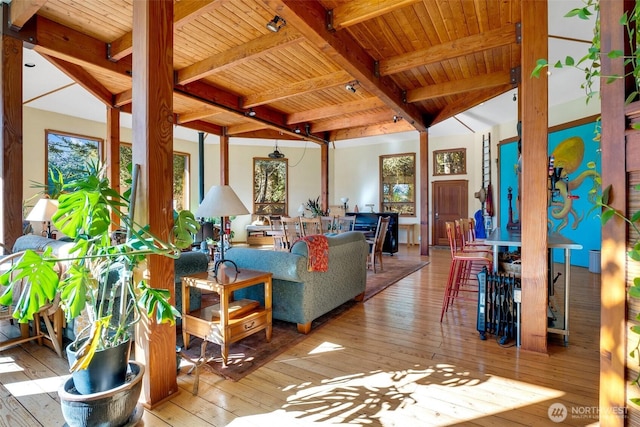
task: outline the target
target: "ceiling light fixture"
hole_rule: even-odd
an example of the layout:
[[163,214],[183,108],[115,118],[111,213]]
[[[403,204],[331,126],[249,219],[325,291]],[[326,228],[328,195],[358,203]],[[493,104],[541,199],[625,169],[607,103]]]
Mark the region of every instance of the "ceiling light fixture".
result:
[[245,111],[245,115],[249,117],[254,117],[256,116],[256,112],[252,109],[254,108],[250,108],[246,113]]
[[346,90],[352,93],[356,93],[357,90],[356,87],[359,83],[358,80],[347,83],[345,86],[345,90]]
[[275,147],[274,151],[268,154],[268,157],[272,159],[279,159],[285,157],[285,155],[278,150],[278,142],[276,139],[275,143]]
[[273,32],[278,32],[285,24],[286,26],[286,21],[282,18],[277,15],[275,15],[273,19],[266,24],[267,29],[268,29]]
[[294,130],[295,133],[297,134],[301,134],[301,130],[299,126],[296,126]]
[[393,118],[393,122],[396,123],[404,118],[402,116],[394,115]]

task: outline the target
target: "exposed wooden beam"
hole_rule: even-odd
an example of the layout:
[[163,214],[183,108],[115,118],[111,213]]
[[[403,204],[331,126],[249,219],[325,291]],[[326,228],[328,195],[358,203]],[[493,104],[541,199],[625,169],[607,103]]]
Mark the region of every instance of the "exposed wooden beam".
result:
[[116,63],[107,60],[106,46],[104,42],[81,33],[73,29],[61,25],[41,16],[37,15],[36,34],[36,44],[33,49],[39,53],[61,59],[81,67],[97,69],[120,76],[130,76],[132,71],[132,65],[130,60],[123,60]]
[[386,76],[418,67],[436,63],[475,53],[482,50],[486,50],[498,47],[516,43],[516,35],[515,24],[499,28],[437,45],[386,59],[381,60],[379,64],[379,71],[381,76]]
[[15,31],[19,31],[29,19],[33,17],[38,11],[48,0],[12,0],[9,6],[9,15],[8,20],[10,28]]
[[401,115],[418,130],[426,130],[424,119],[416,107],[407,103],[402,89],[389,77],[377,77],[374,68],[374,59],[354,39],[347,31],[332,32],[326,29],[325,22],[326,9],[318,2],[313,0],[304,1],[294,0],[262,0],[267,7],[286,20],[288,25],[292,25],[306,37],[308,41],[314,45],[328,56],[357,80],[367,91],[383,100],[387,106]]
[[[173,27],[174,31],[183,27],[202,14],[217,7],[228,0],[189,0],[175,2],[174,11],[174,23]],[[119,38],[113,41],[107,45],[108,57],[111,61],[119,61],[132,53],[132,32],[128,32]]]
[[468,110],[470,108],[495,97],[514,88],[511,84],[507,84],[497,87],[478,91],[461,96],[448,103],[430,123],[430,127],[458,114]]
[[491,88],[511,83],[511,73],[507,70],[472,77],[460,80],[455,80],[444,83],[431,85],[411,90],[407,92],[407,102],[416,102],[424,100],[463,93],[467,93],[471,91]]
[[113,106],[116,107],[121,107],[125,105],[130,104],[132,101],[132,95],[133,97],[132,89],[128,89],[124,91],[114,95],[113,98]]
[[247,108],[274,102],[288,98],[301,95],[326,88],[345,84],[353,80],[353,77],[344,71],[337,71],[329,74],[298,82],[285,86],[277,87],[265,92],[249,95],[244,99],[243,106]]
[[108,106],[112,106],[113,100],[113,96],[111,92],[94,77],[83,68],[75,64],[69,62],[62,59],[43,54],[42,56],[54,65],[69,77],[98,99]]
[[63,90],[72,86],[76,85],[77,84],[74,80],[74,82],[69,83],[51,90],[24,101],[23,100],[23,105],[27,105],[32,102],[38,99],[43,98],[50,95]]
[[253,122],[245,123],[228,127],[227,130],[228,135],[236,135],[254,131],[263,129],[267,127],[265,124],[258,122]]
[[402,120],[395,123],[391,121],[374,125],[342,129],[330,132],[329,141],[335,141],[382,135],[397,133],[410,131],[414,131],[416,129],[404,120]]
[[393,11],[423,1],[421,0],[378,0],[374,2],[370,0],[349,0],[351,1],[341,3],[331,12],[333,16],[333,28],[338,30],[366,21]]
[[368,126],[374,123],[388,122],[393,120],[393,114],[387,111],[380,112],[379,110],[374,112],[359,114],[356,116],[335,118],[331,120],[325,120],[312,124],[311,131],[315,133],[339,129],[366,126]]
[[185,123],[203,119],[209,117],[217,115],[223,113],[219,110],[214,109],[210,108],[207,108],[186,113],[182,113],[177,115],[177,124],[181,125]]
[[287,124],[293,124],[312,121],[337,116],[341,116],[346,114],[353,113],[387,106],[379,98],[374,97],[367,98],[331,106],[321,107],[315,109],[293,113],[287,117]]
[[203,78],[214,73],[224,71],[228,69],[270,53],[274,49],[297,43],[303,39],[301,35],[293,29],[289,27],[285,27],[278,32],[265,35],[193,64],[177,71],[177,76],[176,80],[178,84],[186,84]]
[[419,158],[420,176],[419,180],[420,208],[420,221],[419,234],[420,238],[419,243],[421,256],[429,256],[429,233],[430,229],[429,198],[429,180],[430,176],[429,167],[430,160],[429,145],[429,137],[428,132],[419,132]]

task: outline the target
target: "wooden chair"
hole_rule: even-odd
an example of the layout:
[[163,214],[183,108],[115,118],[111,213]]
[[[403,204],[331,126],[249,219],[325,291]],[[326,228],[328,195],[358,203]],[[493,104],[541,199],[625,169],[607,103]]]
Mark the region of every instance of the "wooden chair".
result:
[[335,227],[337,233],[342,233],[348,231],[353,231],[355,226],[355,216],[342,216],[336,218]]
[[335,217],[333,216],[324,216],[320,217],[322,228],[322,232],[325,233],[331,233],[335,231],[334,228],[335,227],[334,223]]
[[484,244],[484,242],[475,239],[475,235],[471,230],[471,224],[469,218],[463,218],[454,221],[456,238],[455,241],[458,250],[467,251],[477,251],[490,253],[494,252],[492,246]]
[[[20,336],[13,337],[1,342],[0,343],[0,351],[13,346],[22,344],[35,339],[41,346],[43,343],[54,349],[58,356],[62,358],[62,332],[63,318],[59,303],[58,296],[56,299],[42,308],[39,312],[34,315],[33,324],[33,334],[31,334],[29,324],[25,323],[19,323],[20,332]],[[25,286],[29,286],[25,279],[20,281],[16,281],[13,290],[13,297],[14,303],[9,306],[0,306],[0,321],[7,320],[14,324],[13,312],[15,311],[15,304]],[[0,274],[4,274],[7,271],[22,258],[24,251],[20,251],[6,256],[0,260]],[[42,323],[45,326],[45,330],[42,329]]]
[[281,221],[282,223],[284,240],[284,244],[287,250],[289,250],[295,241],[302,237],[300,221],[300,217],[282,217]]
[[483,266],[487,266],[488,270],[492,271],[492,255],[485,252],[462,251],[459,246],[454,222],[446,222],[445,226],[449,243],[452,258],[442,306],[440,321],[442,321],[444,314],[461,292],[474,293],[478,293],[477,281],[472,280],[471,272],[479,269]]
[[279,216],[270,216],[269,218],[271,230],[271,234],[273,238],[274,244],[274,250],[279,251],[287,251],[288,249],[285,239],[284,230],[282,223],[282,217],[278,215]]
[[322,225],[320,218],[316,217],[312,218],[300,217],[300,227],[302,236],[307,236],[312,235],[323,234]]
[[382,250],[387,232],[388,226],[390,221],[390,217],[379,217],[374,239],[372,240],[366,240],[370,245],[367,267],[372,268],[374,273],[376,273],[376,265],[378,261],[381,270],[383,270],[382,255]]

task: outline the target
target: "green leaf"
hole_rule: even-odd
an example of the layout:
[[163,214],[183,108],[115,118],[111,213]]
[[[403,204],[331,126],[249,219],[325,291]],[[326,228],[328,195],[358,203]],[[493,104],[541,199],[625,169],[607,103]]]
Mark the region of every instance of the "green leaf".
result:
[[194,236],[200,228],[200,224],[195,218],[193,214],[189,211],[184,210],[180,212],[174,222],[173,232],[176,246],[181,249],[188,248],[193,244]]
[[640,298],[640,288],[636,287],[630,287],[629,290],[629,295],[634,298]]
[[636,325],[635,325],[630,328],[632,332],[637,333],[635,334],[640,334],[640,326]]
[[58,290],[59,278],[57,271],[55,271],[56,263],[51,257],[51,248],[47,248],[47,250],[41,255],[31,250],[27,250],[15,266],[12,281],[12,286],[15,286],[24,280],[20,295],[13,315],[20,323],[25,323],[33,319],[34,314],[38,312],[46,305],[53,301]]
[[536,61],[536,65],[533,70],[531,74],[531,77],[539,78],[541,71],[548,66],[548,63],[546,59],[539,59]]
[[573,66],[575,63],[574,58],[570,56],[566,56],[565,60],[565,64],[568,66]]
[[175,318],[181,317],[180,313],[169,303],[170,291],[166,289],[158,289],[147,287],[143,281],[137,286],[141,293],[138,303],[138,306],[146,312],[148,317],[152,319],[155,310],[155,321],[159,324],[166,323],[175,324]]
[[625,54],[624,53],[622,50],[619,50],[615,49],[617,50],[612,50],[607,54],[608,58],[613,59],[621,57]]
[[89,291],[92,288],[93,278],[91,271],[80,265],[71,265],[67,271],[67,275],[60,285],[61,296],[61,300],[66,308],[67,320],[70,320],[80,315],[86,304]]
[[608,205],[610,200],[610,196],[612,187],[613,186],[609,185],[602,191],[602,204]]
[[640,211],[636,211],[632,216],[630,219],[631,222],[638,222],[636,221],[640,220]]
[[604,225],[615,215],[615,211],[611,209],[606,209],[608,210],[604,210],[601,215],[601,224]]

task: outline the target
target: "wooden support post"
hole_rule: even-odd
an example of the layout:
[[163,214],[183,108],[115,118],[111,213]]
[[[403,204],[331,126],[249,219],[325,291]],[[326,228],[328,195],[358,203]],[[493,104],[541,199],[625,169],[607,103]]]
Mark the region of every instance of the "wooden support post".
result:
[[[119,193],[121,192],[120,185],[120,109],[107,106],[106,116],[107,114],[107,132],[105,152],[107,174],[111,187]],[[119,223],[119,217],[114,213],[112,213],[112,222],[114,229],[118,227]]]
[[321,206],[322,210],[326,212],[329,207],[329,148],[328,144],[320,144],[321,152]]
[[[133,120],[133,162],[140,165],[140,179],[136,204],[136,222],[150,225],[150,230],[164,240],[168,239],[173,223],[173,113],[173,1],[169,0],[133,1],[133,100],[132,104]],[[144,316],[137,326],[135,355],[146,367],[141,400],[147,407],[153,407],[178,391],[176,379],[176,328],[168,324],[159,325]],[[175,299],[174,273],[174,260],[168,257],[150,256],[148,262],[151,287],[169,289]]]
[[229,185],[229,137],[226,128],[223,128],[223,132],[220,136],[220,185]]
[[526,182],[521,194],[522,266],[522,349],[542,353],[547,353],[547,273],[548,269],[547,250],[547,195],[548,143],[548,76],[543,73],[539,79],[528,77],[538,58],[548,58],[548,41],[546,35],[548,31],[548,12],[546,0],[523,0],[521,12],[522,20],[522,70],[523,76],[521,89],[522,113],[522,182]]
[[[626,421],[611,409],[626,407],[626,389],[625,372],[627,324],[626,317],[626,252],[627,230],[625,222],[615,217],[602,228],[601,247],[601,281],[602,285],[601,300],[600,356],[599,419],[601,426],[624,426]],[[613,190],[610,202],[614,207],[622,212],[627,212],[627,174],[622,160],[626,158],[625,122],[625,101],[626,97],[625,82],[622,78],[609,83],[604,76],[601,82],[601,111],[602,187],[611,185]],[[623,25],[619,25],[619,20],[625,10],[631,10],[633,2],[611,1],[600,1],[601,35],[601,51],[624,50],[626,45]],[[623,58],[611,59],[606,54],[602,56],[602,76],[625,75]]]
[[[2,35],[0,41],[1,45],[0,70],[1,84],[0,88],[2,101],[0,107],[2,134],[0,141],[2,160],[0,164],[0,210],[2,218],[0,225],[0,241],[10,249],[16,240],[22,233],[23,165],[23,120],[22,97],[22,66],[23,50],[22,42],[6,35]],[[0,8],[0,18],[7,19],[1,16],[7,8]]]
[[429,157],[428,132],[419,132],[419,151],[420,173],[420,218],[419,243],[421,256],[429,256],[429,189]]

